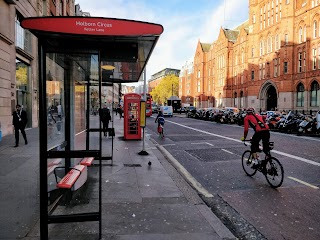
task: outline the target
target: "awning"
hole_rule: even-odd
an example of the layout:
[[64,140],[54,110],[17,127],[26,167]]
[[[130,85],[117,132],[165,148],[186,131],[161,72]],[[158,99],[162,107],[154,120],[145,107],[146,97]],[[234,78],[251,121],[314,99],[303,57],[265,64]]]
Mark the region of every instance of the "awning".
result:
[[33,17],[24,19],[21,23],[22,27],[29,30],[38,38],[42,45],[46,45],[46,50],[55,52],[59,51],[63,53],[67,51],[101,53],[101,65],[107,65],[112,67],[102,72],[102,81],[109,82],[127,83],[139,81],[140,77],[163,30],[162,26],[158,24],[123,19],[92,17]]

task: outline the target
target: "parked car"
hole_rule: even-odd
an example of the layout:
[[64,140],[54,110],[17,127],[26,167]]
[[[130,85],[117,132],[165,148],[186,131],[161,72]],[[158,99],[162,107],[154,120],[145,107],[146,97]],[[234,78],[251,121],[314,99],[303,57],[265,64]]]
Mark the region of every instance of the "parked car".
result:
[[152,104],[152,113],[158,113],[158,106],[156,104]]

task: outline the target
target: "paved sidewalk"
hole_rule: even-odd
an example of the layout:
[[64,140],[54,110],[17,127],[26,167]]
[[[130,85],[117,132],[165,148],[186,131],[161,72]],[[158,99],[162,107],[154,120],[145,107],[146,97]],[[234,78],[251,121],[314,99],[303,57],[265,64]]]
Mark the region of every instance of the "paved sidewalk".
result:
[[[144,141],[123,141],[123,120],[115,116],[114,125],[116,135],[114,139],[114,165],[102,164],[102,239],[123,240],[197,240],[236,239],[203,202],[196,192],[186,182],[171,164],[167,161],[165,153],[160,151],[149,139],[145,139],[145,149],[149,155],[143,156],[138,154],[142,149]],[[39,163],[39,154],[38,129],[27,130],[29,144],[14,149],[14,135],[6,136],[0,144],[0,156],[2,167],[0,171],[0,189],[2,194],[0,198],[1,214],[0,222],[1,226],[0,239],[12,239],[21,238],[27,240],[39,239],[39,199],[38,195],[39,177],[38,169]],[[98,204],[98,167],[88,167],[88,180],[72,207],[57,207],[55,214],[96,211]],[[69,239],[86,240],[97,239],[98,233],[98,222],[84,222],[80,223],[49,224],[49,239]],[[110,143],[111,139],[104,139],[105,143]],[[153,165],[148,165],[149,160]]]

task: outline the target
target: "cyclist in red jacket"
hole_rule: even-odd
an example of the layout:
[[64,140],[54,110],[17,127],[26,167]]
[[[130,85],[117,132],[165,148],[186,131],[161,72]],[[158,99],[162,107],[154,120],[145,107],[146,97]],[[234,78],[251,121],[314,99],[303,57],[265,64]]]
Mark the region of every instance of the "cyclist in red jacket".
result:
[[252,137],[251,144],[251,148],[252,156],[254,159],[254,164],[253,168],[257,168],[257,167],[261,162],[257,161],[257,153],[259,150],[259,144],[260,140],[262,140],[263,146],[263,151],[266,155],[269,151],[269,146],[270,134],[269,127],[265,122],[263,118],[263,117],[258,114],[255,114],[254,110],[253,108],[249,108],[246,110],[247,114],[244,120],[244,135],[241,139],[242,141],[246,139],[247,135],[248,135],[249,125],[253,128],[255,132],[253,136]]

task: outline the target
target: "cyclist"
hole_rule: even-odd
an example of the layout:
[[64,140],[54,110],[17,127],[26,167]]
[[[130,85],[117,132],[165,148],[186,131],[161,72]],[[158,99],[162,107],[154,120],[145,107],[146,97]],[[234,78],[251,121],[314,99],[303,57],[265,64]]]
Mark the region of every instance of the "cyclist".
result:
[[[158,130],[161,124],[163,126],[165,122],[164,116],[162,112],[163,111],[159,111],[157,116],[155,120],[155,123],[158,122],[158,128],[157,128]],[[163,132],[163,127],[162,130]]]
[[269,149],[270,132],[268,126],[264,121],[263,117],[258,114],[255,114],[255,112],[253,108],[248,108],[246,111],[247,114],[244,119],[244,136],[240,139],[244,141],[248,135],[249,125],[253,128],[255,132],[253,136],[252,135],[251,146],[251,150],[254,163],[253,167],[252,168],[256,169],[262,162],[257,160],[257,153],[259,150],[259,144],[260,140],[262,140],[263,146],[263,152],[268,155]]

